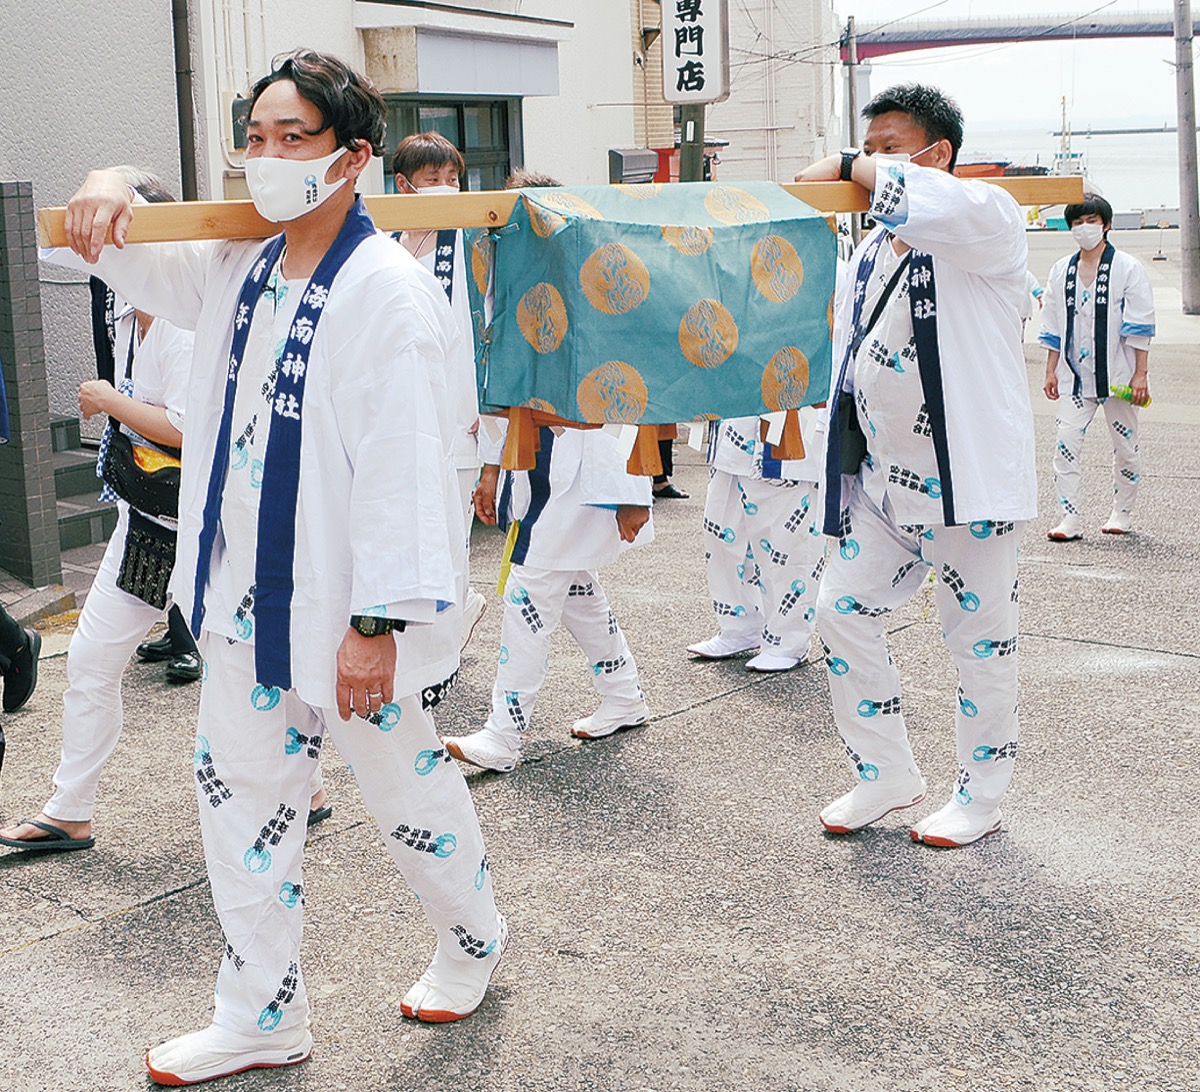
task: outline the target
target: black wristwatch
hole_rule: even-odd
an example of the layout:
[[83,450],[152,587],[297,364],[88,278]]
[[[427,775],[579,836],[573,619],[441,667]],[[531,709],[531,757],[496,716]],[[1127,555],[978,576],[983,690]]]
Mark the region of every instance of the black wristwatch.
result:
[[403,620],[396,620],[368,615],[351,615],[349,625],[357,632],[366,637],[373,637],[389,634],[395,631],[402,632],[406,626]]
[[841,152],[840,179],[843,181],[852,181],[852,168],[854,161],[862,154],[859,148],[844,148]]

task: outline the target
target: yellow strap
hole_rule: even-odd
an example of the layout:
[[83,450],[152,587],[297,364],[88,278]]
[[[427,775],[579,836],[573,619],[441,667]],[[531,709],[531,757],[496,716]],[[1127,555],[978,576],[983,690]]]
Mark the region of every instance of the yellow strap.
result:
[[514,520],[510,524],[502,556],[496,594],[503,596],[512,564],[512,557],[520,527],[520,521]]

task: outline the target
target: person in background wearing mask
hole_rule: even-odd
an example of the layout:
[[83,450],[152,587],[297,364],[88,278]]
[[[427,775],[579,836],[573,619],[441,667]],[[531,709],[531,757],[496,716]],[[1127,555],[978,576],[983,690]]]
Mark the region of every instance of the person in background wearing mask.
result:
[[939,847],[965,846],[997,831],[1017,749],[1017,547],[1025,522],[1036,515],[1034,430],[1021,339],[1020,311],[1026,290],[1027,248],[1024,219],[1014,199],[997,187],[951,174],[964,135],[958,105],[936,88],[911,84],[884,90],[862,110],[869,123],[862,153],[852,148],[803,170],[797,180],[853,180],[870,192],[875,227],[856,249],[835,303],[834,358],[839,373],[831,388],[826,470],[824,533],[837,537],[818,595],[817,624],[825,646],[834,717],[857,781],[853,789],[824,807],[818,818],[829,832],[846,835],[925,798],[926,785],[912,752],[901,710],[899,675],[883,633],[886,616],[912,598],[932,568],[943,635],[958,672],[957,731],[958,777],[945,805],[910,828],[912,840]]
[[[1080,251],[1056,262],[1048,277],[1040,341],[1048,349],[1043,393],[1057,404],[1057,432],[1053,466],[1061,520],[1046,536],[1052,541],[1074,541],[1082,537],[1079,503],[1083,438],[1099,407],[1103,405],[1113,451],[1113,509],[1100,531],[1107,534],[1126,534],[1132,530],[1131,518],[1140,480],[1137,434],[1139,408],[1149,403],[1148,350],[1156,329],[1153,295],[1147,271],[1137,258],[1116,249],[1108,239],[1113,214],[1109,202],[1099,195],[1086,195],[1083,202],[1066,207],[1065,218]],[[1131,402],[1110,395],[1110,387],[1129,387]]]
[[193,758],[208,876],[224,940],[212,1025],[149,1050],[146,1061],[151,1080],[174,1085],[303,1061],[313,1048],[300,955],[304,900],[302,867],[311,780],[327,731],[354,772],[367,807],[438,937],[433,961],[399,1004],[402,1015],[437,1022],[461,1019],[478,1007],[507,942],[507,927],[494,902],[487,857],[466,782],[439,742],[420,691],[454,671],[459,653],[463,529],[449,457],[452,416],[444,379],[460,338],[440,286],[407,253],[374,227],[354,183],[383,145],[385,106],[374,85],[331,55],[301,50],[284,56],[252,88],[245,173],[255,208],[283,231],[270,240],[123,245],[134,209],[122,175],[93,171],[68,205],[65,230],[71,249],[135,306],[196,332],[175,586],[207,661]]
[[[479,477],[481,463],[478,448],[479,413],[471,317],[467,291],[465,252],[461,230],[430,229],[396,233],[392,235],[438,279],[444,290],[460,332],[462,350],[450,364],[447,377],[455,423],[450,457],[456,470],[467,535],[467,566],[462,645],[466,646],[486,606],[486,599],[469,584],[470,531],[474,514],[472,496]],[[409,135],[400,141],[392,161],[397,192],[430,195],[458,193],[465,173],[465,160],[453,143],[439,133],[433,131]]]

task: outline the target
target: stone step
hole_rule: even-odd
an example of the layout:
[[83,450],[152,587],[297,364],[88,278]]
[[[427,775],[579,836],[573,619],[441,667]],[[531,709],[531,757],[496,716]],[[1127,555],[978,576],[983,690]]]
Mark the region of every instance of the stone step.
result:
[[107,541],[115,529],[118,517],[117,504],[99,501],[99,487],[97,482],[94,492],[88,495],[80,495],[69,500],[57,500],[57,519],[59,530],[60,550],[66,550]]
[[81,444],[80,423],[79,418],[75,417],[53,418],[50,423],[52,443],[52,449],[55,453],[80,448]]
[[60,500],[87,494],[97,495],[100,487],[99,480],[96,476],[96,452],[85,448],[76,448],[53,452],[52,460],[56,498]]

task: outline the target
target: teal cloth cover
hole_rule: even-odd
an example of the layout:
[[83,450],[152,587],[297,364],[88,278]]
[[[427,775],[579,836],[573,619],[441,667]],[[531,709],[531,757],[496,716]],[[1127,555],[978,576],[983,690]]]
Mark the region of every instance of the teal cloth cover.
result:
[[[468,234],[469,286],[476,339],[477,379],[483,409],[529,405],[581,423],[665,424],[696,419],[754,415],[823,402],[828,394],[831,365],[831,323],[837,238],[825,217],[771,182],[620,185],[522,190],[506,227]],[[492,308],[484,311],[490,281]]]

